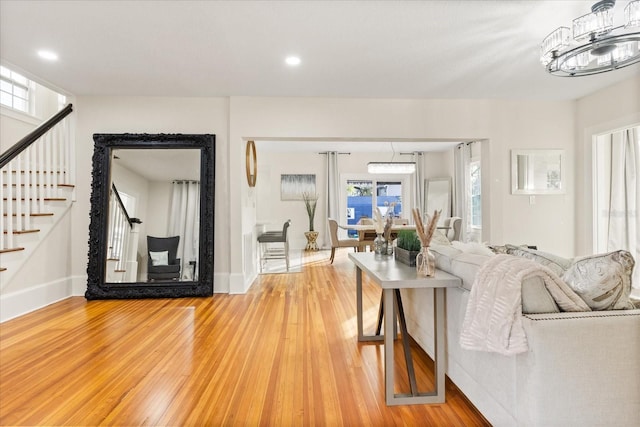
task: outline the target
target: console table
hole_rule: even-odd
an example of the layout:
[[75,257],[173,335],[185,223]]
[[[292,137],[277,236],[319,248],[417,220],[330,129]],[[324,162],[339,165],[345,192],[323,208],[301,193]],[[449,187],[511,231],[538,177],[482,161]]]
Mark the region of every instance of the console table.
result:
[[[385,396],[387,405],[443,403],[445,399],[445,368],[444,364],[446,360],[445,345],[445,291],[447,287],[460,287],[460,279],[438,269],[434,278],[418,277],[415,268],[395,261],[393,257],[370,253],[350,253],[349,257],[356,266],[358,342],[383,341],[384,345]],[[435,390],[431,392],[418,392],[417,387],[400,293],[400,289],[409,288],[429,288],[434,290],[435,356],[434,361]],[[379,327],[375,335],[364,335],[363,324],[362,271],[382,288],[383,294],[380,316],[384,312],[384,334],[379,336]],[[393,346],[396,314],[399,320],[411,392],[396,394],[394,388],[394,353]]]

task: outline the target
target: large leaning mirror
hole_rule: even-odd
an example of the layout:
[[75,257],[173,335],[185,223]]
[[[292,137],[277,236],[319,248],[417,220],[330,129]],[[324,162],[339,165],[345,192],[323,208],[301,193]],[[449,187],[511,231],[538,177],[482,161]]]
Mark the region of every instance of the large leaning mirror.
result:
[[215,135],[156,134],[94,134],[94,146],[88,274],[87,299],[167,297],[209,296],[213,294],[213,224],[215,160]]

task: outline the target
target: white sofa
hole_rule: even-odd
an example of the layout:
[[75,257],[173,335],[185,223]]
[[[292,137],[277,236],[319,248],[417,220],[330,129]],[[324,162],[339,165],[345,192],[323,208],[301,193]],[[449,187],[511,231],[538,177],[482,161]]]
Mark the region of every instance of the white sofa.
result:
[[[437,254],[438,267],[462,278],[463,286],[447,290],[447,375],[493,426],[581,426],[640,426],[640,309],[584,312],[557,312],[541,314],[525,314],[523,321],[529,347],[527,352],[512,356],[462,349],[458,341],[461,331],[474,274],[488,258],[482,254]],[[433,299],[430,291],[410,289],[402,292],[409,334],[420,344],[427,353],[433,356]],[[523,307],[527,306],[534,311],[542,311],[540,297],[531,297],[528,304],[523,289]]]

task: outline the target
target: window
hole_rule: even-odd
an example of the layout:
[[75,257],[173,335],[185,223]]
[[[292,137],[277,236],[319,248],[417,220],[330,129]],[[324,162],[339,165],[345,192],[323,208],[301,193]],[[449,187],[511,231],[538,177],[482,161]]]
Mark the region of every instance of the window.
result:
[[479,160],[472,160],[469,165],[470,200],[468,205],[470,210],[469,215],[469,224],[471,228],[482,228],[482,218],[481,209],[482,205],[481,188],[481,169]]
[[[362,217],[373,218],[373,206],[378,207],[382,215],[386,215],[387,211],[393,209],[391,215],[395,217],[400,217],[402,213],[402,199],[403,181],[383,180],[378,181],[369,179],[350,179],[346,181],[347,211],[347,224],[357,224]],[[353,230],[349,230],[349,236],[357,236],[357,232]]]
[[27,78],[0,65],[0,104],[13,109],[27,113],[29,113],[29,98],[31,83]]

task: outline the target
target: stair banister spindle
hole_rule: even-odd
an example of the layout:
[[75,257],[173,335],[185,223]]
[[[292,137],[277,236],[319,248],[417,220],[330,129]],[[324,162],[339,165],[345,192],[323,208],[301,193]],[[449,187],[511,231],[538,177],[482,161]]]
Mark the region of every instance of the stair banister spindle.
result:
[[11,220],[13,213],[12,189],[13,181],[13,167],[12,163],[9,163],[6,168],[6,175],[7,181],[6,190],[7,188],[6,195],[7,207],[6,211],[7,215],[6,228],[5,232],[7,237],[6,242],[5,248],[13,248],[13,230],[13,221]]
[[[16,166],[15,173],[15,182],[14,189],[15,187],[14,196],[16,201],[15,204],[15,230],[20,231],[24,230],[23,223],[22,213],[23,207],[23,197],[22,176],[22,168],[21,164],[23,155],[19,154],[12,162]],[[12,220],[12,218],[10,217],[7,219]]]
[[38,196],[37,200],[38,206],[38,213],[43,213],[44,211],[45,184],[46,184],[45,176],[44,161],[44,144],[42,144],[42,139],[41,139],[35,143],[38,148],[37,163],[35,169],[39,172],[38,175],[39,184],[38,189]]
[[32,189],[35,184],[32,180],[30,168],[30,155],[31,147],[28,147],[23,154],[24,186],[24,196],[25,202],[23,203],[24,215],[24,225],[26,229],[31,229],[31,204],[30,200],[32,196]]
[[65,136],[63,132],[63,127],[55,127],[58,134],[57,138],[58,142],[57,146],[58,148],[58,171],[59,171],[57,180],[58,184],[65,184],[66,173],[63,173],[66,171],[66,167],[64,153],[64,146]]
[[51,135],[51,172],[52,182],[51,193],[51,197],[58,197],[58,186],[57,188],[58,180],[59,167],[58,158],[58,130],[56,126],[50,131]]
[[[4,173],[0,170],[0,214],[5,214],[5,202],[4,200],[6,192],[4,188]],[[5,242],[5,238],[4,234],[5,228],[5,222],[6,222],[5,218],[1,218],[0,225],[0,249],[6,249]]]
[[46,160],[45,162],[47,181],[47,198],[53,198],[53,181],[54,183],[53,174],[53,163],[52,152],[53,136],[51,130],[46,134],[45,149],[45,156]]

